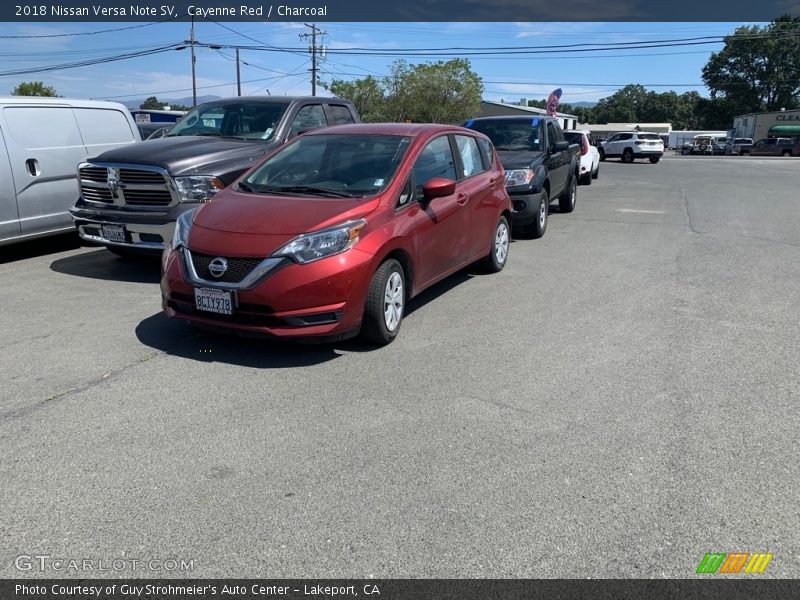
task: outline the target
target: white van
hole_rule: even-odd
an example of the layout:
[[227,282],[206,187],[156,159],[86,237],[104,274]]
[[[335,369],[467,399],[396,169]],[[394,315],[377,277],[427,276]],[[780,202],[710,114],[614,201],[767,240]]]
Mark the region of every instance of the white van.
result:
[[26,239],[75,230],[68,210],[78,197],[77,165],[89,156],[94,156],[110,149],[140,141],[141,137],[130,112],[122,104],[110,102],[59,98],[0,96],[0,246]]

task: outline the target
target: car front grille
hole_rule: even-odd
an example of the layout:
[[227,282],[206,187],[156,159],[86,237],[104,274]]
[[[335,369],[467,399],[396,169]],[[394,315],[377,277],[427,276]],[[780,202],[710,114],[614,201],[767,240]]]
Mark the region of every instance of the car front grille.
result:
[[228,265],[226,272],[219,278],[213,276],[208,269],[210,262],[218,256],[212,255],[208,255],[192,252],[191,257],[195,271],[200,278],[211,281],[215,281],[227,283],[239,283],[248,275],[265,259],[262,258],[226,258]]
[[180,315],[193,316],[216,322],[265,327],[284,327],[288,325],[285,320],[275,316],[272,307],[262,305],[241,303],[236,306],[232,315],[227,315],[203,311],[196,308],[194,297],[190,295],[174,292],[168,298],[167,305]]
[[87,201],[138,207],[166,207],[172,205],[174,200],[170,187],[169,177],[163,170],[152,168],[138,168],[117,166],[103,163],[103,166],[90,164],[82,166],[79,171],[80,188],[82,196]]

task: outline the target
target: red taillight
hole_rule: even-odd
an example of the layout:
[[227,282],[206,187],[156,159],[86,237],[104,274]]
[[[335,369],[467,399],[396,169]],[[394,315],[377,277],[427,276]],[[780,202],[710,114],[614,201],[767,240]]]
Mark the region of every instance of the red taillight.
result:
[[586,155],[589,151],[589,146],[588,139],[584,136],[582,136],[581,151],[581,156]]
[[638,145],[640,144],[644,144],[647,142],[644,140],[635,140],[635,142],[634,143]]

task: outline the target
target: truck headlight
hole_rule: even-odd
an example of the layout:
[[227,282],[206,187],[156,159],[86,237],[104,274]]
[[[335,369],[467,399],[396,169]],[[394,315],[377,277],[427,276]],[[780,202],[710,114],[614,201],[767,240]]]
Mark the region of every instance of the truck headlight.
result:
[[175,225],[172,242],[172,248],[176,249],[180,247],[188,247],[188,239],[195,213],[200,209],[196,208],[181,214],[178,218]]
[[341,225],[313,233],[301,235],[289,242],[273,255],[278,256],[286,256],[301,264],[310,262],[336,254],[340,253],[350,248],[357,240],[367,221],[363,220],[348,222]]
[[512,187],[524,185],[528,185],[535,178],[535,171],[532,169],[513,169],[505,172],[505,187]]
[[188,176],[186,177],[175,177],[175,183],[180,202],[207,202],[217,193],[226,186],[217,177],[209,176]]

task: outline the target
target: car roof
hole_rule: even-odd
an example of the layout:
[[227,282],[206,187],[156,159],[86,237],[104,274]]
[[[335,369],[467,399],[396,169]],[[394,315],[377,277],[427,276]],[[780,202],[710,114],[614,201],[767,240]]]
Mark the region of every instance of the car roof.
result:
[[202,104],[217,104],[223,102],[227,104],[243,104],[262,103],[283,104],[288,105],[297,101],[307,101],[312,100],[316,103],[326,104],[327,103],[342,103],[351,104],[349,100],[336,97],[312,96],[237,96],[233,97],[221,98],[205,102]]
[[30,96],[0,96],[0,105],[12,105],[16,104],[33,105],[45,105],[64,106],[84,108],[111,108],[129,110],[122,104],[117,102],[70,98]]
[[478,132],[461,127],[452,125],[411,123],[364,123],[362,124],[352,124],[338,125],[314,130],[304,135],[349,134],[378,135],[395,135],[417,137],[449,131],[483,135]]

